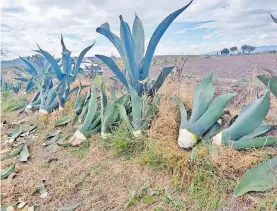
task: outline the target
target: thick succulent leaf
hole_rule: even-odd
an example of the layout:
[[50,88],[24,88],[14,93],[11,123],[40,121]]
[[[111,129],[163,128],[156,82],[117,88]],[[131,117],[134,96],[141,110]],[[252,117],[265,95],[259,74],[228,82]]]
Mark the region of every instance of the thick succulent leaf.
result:
[[1,156],[1,161],[5,161],[4,160],[12,158],[17,156],[18,155],[19,155],[23,148],[23,145],[20,145],[20,146],[8,154],[3,156]]
[[96,57],[105,63],[116,76],[120,82],[124,85],[127,90],[129,89],[127,80],[123,73],[120,70],[117,65],[111,58],[101,55],[95,55]]
[[244,149],[261,148],[267,146],[269,146],[277,143],[277,137],[262,137],[258,138],[253,138],[245,139],[237,141],[227,140],[223,142],[225,144],[223,145],[229,146],[235,149]]
[[132,86],[137,90],[138,94],[141,94],[142,90],[142,84],[137,81],[141,80],[140,76],[139,65],[139,64],[137,61],[135,51],[135,45],[131,32],[129,25],[123,20],[122,16],[120,16],[120,23],[121,21],[120,28],[120,34],[123,47],[125,55],[126,55],[126,60],[128,63],[128,70],[130,70],[129,74],[131,75],[132,79]]
[[211,136],[212,137],[217,133],[221,126],[221,121],[218,121],[205,133],[203,138],[206,140],[210,140]]
[[22,132],[22,130],[20,126],[19,125],[14,129],[13,130],[10,137],[12,139],[16,139],[18,136],[19,138],[19,136]]
[[261,98],[249,104],[242,108],[238,117],[235,121],[230,127],[225,129],[222,131],[223,139],[224,141],[233,140],[237,140],[250,133],[257,129],[263,121],[269,110],[270,102],[270,94],[268,90],[265,95]]
[[244,136],[237,141],[248,139],[249,139],[259,136],[269,131],[272,127],[273,126],[267,125],[262,125],[256,129],[252,132],[245,136]]
[[158,77],[149,91],[149,94],[153,94],[157,91],[158,91],[160,87],[161,87],[164,82],[166,78],[171,72],[173,70],[174,66],[170,66],[172,67],[167,67],[163,68]]
[[271,17],[274,22],[277,23],[277,18],[275,18],[271,13],[270,15]]
[[101,124],[101,116],[99,112],[97,115],[94,115],[98,117],[96,118],[95,119],[91,125],[89,129],[89,131],[92,131],[96,128]]
[[75,68],[74,74],[78,74],[79,72],[81,63],[86,53],[93,47],[95,43],[93,43],[93,44],[84,49],[80,54],[78,58],[76,63]]
[[[257,77],[264,85],[268,87],[269,84],[269,90],[273,93],[276,98],[277,96],[277,77],[271,77],[271,78],[261,75],[257,76]],[[269,82],[270,80],[270,84]]]
[[247,171],[239,182],[235,190],[234,195],[238,197],[248,192],[253,191],[266,191],[272,189],[277,180],[276,173],[277,161],[277,157],[275,157],[267,161],[261,163],[253,167],[248,170]]
[[71,52],[67,50],[65,45],[64,42],[62,34],[61,36],[62,52],[62,61],[63,73],[68,74],[72,73],[71,72],[71,60],[70,56]]
[[45,146],[51,145],[52,144],[57,141],[60,137],[60,131],[55,131],[57,132],[48,135],[42,145]]
[[[107,105],[107,101],[108,102],[106,93],[105,88],[103,83],[101,86],[101,108],[104,108],[102,110],[104,111]],[[103,116],[103,113],[102,114]]]
[[133,88],[130,92],[131,101],[132,107],[132,123],[135,129],[139,129],[141,120],[142,118],[142,103],[141,99],[137,93]]
[[29,80],[27,78],[23,77],[17,77],[13,79],[24,82],[28,82]]
[[204,78],[201,82],[200,81],[194,91],[193,96],[193,102],[192,113],[189,122],[191,124],[195,123],[205,112],[208,108],[213,98],[215,90],[212,79],[213,75],[213,73],[211,73],[208,77]]
[[29,72],[34,76],[36,76],[38,74],[37,70],[32,63],[31,64],[28,60],[21,57],[20,58],[28,67]]
[[235,94],[226,94],[218,97],[213,100],[209,107],[206,111],[194,124],[190,125],[188,125],[187,129],[191,132],[192,132],[199,136],[197,137],[201,136],[211,128],[219,119],[224,112],[224,109],[231,99],[231,98],[235,96]]
[[97,104],[97,94],[96,89],[97,88],[93,87],[91,92],[91,96],[88,107],[88,112],[85,119],[83,124],[79,130],[81,131],[79,132],[87,131],[91,125],[98,107]]
[[177,105],[179,106],[181,119],[180,124],[180,129],[181,129],[185,128],[188,123],[187,116],[187,112],[184,104],[180,99],[179,97],[175,95],[173,99],[174,99]]
[[107,107],[101,121],[101,132],[105,133],[109,132],[111,127],[115,122],[118,117],[118,110],[117,110],[115,102],[111,103],[107,106]]
[[7,178],[14,170],[17,162],[14,163],[9,167],[5,169],[1,169],[1,180]]
[[99,33],[103,35],[108,39],[111,41],[118,51],[122,59],[124,59],[125,56],[121,41],[119,37],[113,33],[111,32],[110,27],[108,23],[105,23],[103,24],[95,30]]
[[137,62],[139,65],[143,58],[145,49],[145,37],[143,25],[141,19],[136,15],[135,14],[135,19],[133,24],[132,33],[133,38],[135,45],[135,50]]
[[60,67],[57,62],[48,52],[43,50],[38,46],[39,47],[39,51],[38,52],[42,54],[47,60],[51,66],[53,70],[54,70],[57,77],[59,81],[62,81],[64,79],[64,75],[61,71]]
[[193,2],[191,0],[191,2],[182,8],[178,10],[171,14],[162,21],[157,28],[153,34],[149,42],[144,59],[143,65],[142,68],[143,77],[142,78],[143,80],[147,78],[148,77],[151,63],[155,50],[161,38],[171,23]]
[[72,121],[75,117],[74,115],[67,115],[69,116],[65,116],[57,120],[56,119],[55,126],[62,126],[67,124]]
[[117,108],[118,108],[119,114],[123,122],[127,127],[130,132],[133,133],[133,128],[128,117],[126,110],[124,106],[119,104],[116,104]]

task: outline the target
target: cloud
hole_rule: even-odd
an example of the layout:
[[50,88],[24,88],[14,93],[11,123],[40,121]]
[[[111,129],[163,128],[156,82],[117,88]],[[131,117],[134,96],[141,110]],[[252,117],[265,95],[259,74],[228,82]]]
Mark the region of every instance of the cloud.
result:
[[[125,20],[132,24],[134,18],[135,12],[140,16],[144,24],[146,32],[146,39],[149,40],[152,33],[159,22],[169,14],[190,1],[188,0],[176,0],[168,1],[148,0],[140,1],[118,0],[26,0],[22,1],[16,0],[1,0],[2,21],[1,28],[1,38],[2,46],[9,51],[9,58],[14,58],[18,55],[25,56],[32,54],[32,49],[36,49],[36,43],[53,54],[58,56],[61,55],[60,34],[64,35],[67,48],[71,50],[74,56],[78,55],[81,50],[96,40],[96,45],[87,55],[102,54],[109,55],[116,52],[115,48],[94,30],[104,22],[109,22],[113,31],[119,34],[119,21],[118,17],[121,13]],[[215,50],[219,50],[225,47],[239,46],[245,43],[255,45],[266,45],[277,44],[277,26],[271,20],[268,12],[275,14],[274,10],[277,6],[277,0],[215,0],[211,1],[195,0],[191,6],[181,15],[174,22],[168,31],[162,39],[160,45],[156,50],[156,54],[200,54]]]

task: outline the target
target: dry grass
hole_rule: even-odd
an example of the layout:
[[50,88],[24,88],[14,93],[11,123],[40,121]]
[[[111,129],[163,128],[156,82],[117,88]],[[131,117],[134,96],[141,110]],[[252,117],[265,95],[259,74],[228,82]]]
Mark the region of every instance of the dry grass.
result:
[[[26,140],[30,151],[30,160],[26,163],[19,163],[16,168],[17,176],[10,182],[6,180],[1,181],[1,203],[6,205],[21,198],[31,205],[36,203],[40,205],[40,210],[50,211],[73,202],[81,202],[81,206],[76,209],[81,211],[100,210],[154,210],[158,208],[165,210],[212,210],[219,206],[218,210],[239,210],[243,209],[270,210],[276,191],[260,194],[250,194],[237,199],[232,196],[232,192],[238,180],[247,169],[270,156],[277,154],[276,150],[270,151],[266,149],[241,152],[225,147],[218,148],[218,160],[212,160],[209,155],[208,146],[199,144],[196,149],[197,157],[192,164],[191,159],[191,152],[178,148],[177,143],[179,120],[178,108],[171,99],[171,93],[177,94],[185,103],[189,112],[192,106],[192,93],[197,81],[193,79],[184,79],[181,84],[168,79],[160,91],[162,96],[158,114],[154,120],[148,135],[144,138],[145,146],[143,152],[128,155],[128,159],[118,157],[118,151],[104,149],[97,135],[92,137],[88,143],[76,148],[63,148],[53,145],[42,147],[43,139],[48,132],[53,130],[55,121],[63,116],[68,114],[72,111],[73,101],[68,102],[63,111],[55,111],[47,117],[40,116],[36,113],[28,117],[25,124],[36,123],[39,127],[35,135]],[[39,194],[35,192],[36,186],[44,180],[49,194],[49,198],[43,199],[39,198]],[[233,115],[232,106],[239,107],[236,103],[238,99],[252,96],[243,91],[239,93],[229,107]],[[66,135],[74,132],[70,124],[60,129]],[[12,129],[13,125],[7,124],[3,130],[5,135]],[[11,150],[1,139],[2,150]],[[19,117],[10,115],[6,117],[8,122]],[[1,162],[2,167],[8,166],[10,161]],[[247,83],[236,89],[241,90],[249,86]],[[277,101],[272,98],[273,112]],[[120,145],[122,140],[128,140],[118,136],[118,142]],[[158,192],[157,196],[150,195],[154,191]],[[225,90],[225,89],[217,89],[217,94]],[[23,141],[21,137],[18,141]]]

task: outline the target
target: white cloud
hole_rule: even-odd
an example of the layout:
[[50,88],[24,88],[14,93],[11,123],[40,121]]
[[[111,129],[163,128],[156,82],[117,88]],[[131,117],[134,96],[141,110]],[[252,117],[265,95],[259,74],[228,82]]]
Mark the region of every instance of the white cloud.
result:
[[[1,0],[2,21],[1,30],[1,43],[10,53],[10,58],[15,58],[18,54],[24,56],[32,54],[31,49],[36,49],[36,42],[45,49],[56,55],[61,55],[60,38],[60,33],[74,35],[76,38],[65,37],[67,47],[71,50],[73,55],[78,55],[81,50],[99,37],[95,30],[99,25],[105,22],[109,22],[113,31],[119,33],[119,21],[118,17],[121,13],[128,22],[132,22],[134,17],[135,12],[140,16],[145,26],[152,26],[156,25],[166,16],[189,1],[179,0],[164,1],[150,0],[139,1],[121,0],[34,0]],[[238,46],[245,43],[249,43],[257,46],[264,45],[277,44],[277,25],[272,22],[267,12],[274,13],[277,6],[277,0],[215,0],[211,1],[195,0],[193,3],[175,22],[181,22],[185,21],[194,22],[200,22],[213,20],[213,22],[199,24],[195,27],[191,29],[181,29],[175,32],[178,34],[184,33],[193,35],[200,29],[209,29],[214,31],[205,35],[196,43],[190,43],[186,40],[162,39],[160,45],[157,49],[156,54],[192,54],[203,53],[216,50],[234,45]],[[92,55],[101,53],[109,56],[111,52],[116,52],[112,45],[101,45],[96,43],[95,47],[90,51],[88,55]]]

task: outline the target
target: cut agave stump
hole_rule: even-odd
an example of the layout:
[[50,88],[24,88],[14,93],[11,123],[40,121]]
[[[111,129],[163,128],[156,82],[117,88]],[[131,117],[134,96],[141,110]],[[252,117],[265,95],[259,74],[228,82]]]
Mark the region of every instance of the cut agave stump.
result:
[[47,110],[43,109],[39,109],[39,113],[44,115],[48,115],[49,113]]
[[185,149],[193,147],[197,142],[198,138],[196,134],[190,132],[186,129],[180,129],[179,131],[178,144],[181,148],[185,148]]
[[219,133],[215,136],[212,138],[212,144],[218,145],[216,146],[222,145],[222,132]]
[[141,136],[142,135],[142,131],[140,130],[135,130],[137,131],[133,131],[133,135],[137,138]]
[[105,140],[107,140],[111,135],[111,133],[109,133],[101,132],[101,138]]
[[78,130],[74,133],[74,134],[72,138],[70,140],[71,145],[73,146],[77,146],[81,144],[83,142],[87,140],[86,136]]
[[34,112],[32,110],[32,105],[30,104],[28,104],[25,109],[25,112],[30,113]]

